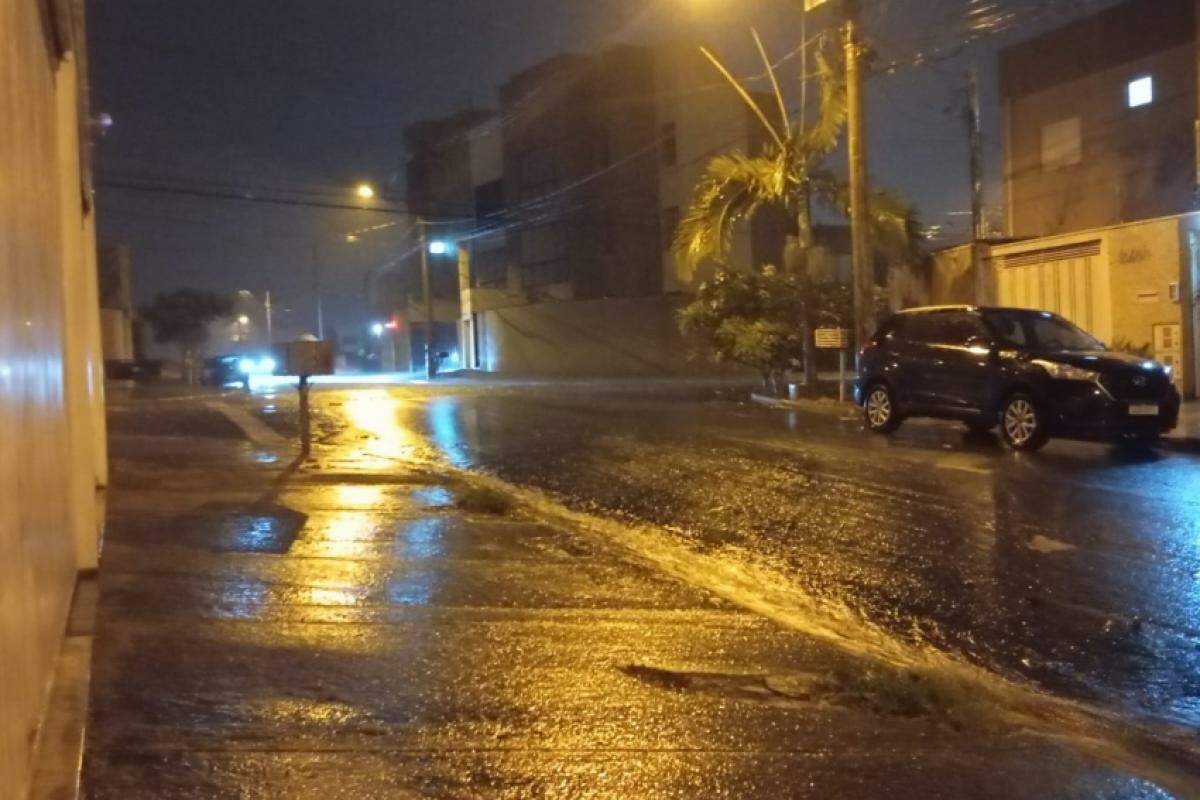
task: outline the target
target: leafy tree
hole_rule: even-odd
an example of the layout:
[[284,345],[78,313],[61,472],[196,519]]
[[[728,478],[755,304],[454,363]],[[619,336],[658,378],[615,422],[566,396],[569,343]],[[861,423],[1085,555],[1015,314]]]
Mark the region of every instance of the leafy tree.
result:
[[[727,261],[735,230],[766,206],[781,209],[796,223],[793,245],[782,254],[787,273],[795,283],[798,297],[790,324],[801,328],[806,382],[810,389],[816,385],[815,343],[813,333],[822,318],[835,310],[823,304],[829,293],[817,290],[807,262],[813,244],[812,207],[814,202],[829,213],[849,218],[849,186],[823,166],[826,158],[836,149],[847,115],[845,84],[837,54],[818,51],[817,64],[821,87],[820,109],[813,124],[804,126],[791,120],[782,91],[759,36],[753,33],[778,105],[775,121],[709,50],[701,49],[751,109],[767,133],[769,140],[757,157],[734,152],[712,158],[694,190],[691,205],[676,231],[672,248],[679,262],[692,269],[705,260],[715,261],[722,282],[733,280]],[[892,262],[914,261],[921,232],[912,207],[894,195],[878,190],[870,192],[869,216],[876,255]],[[684,311],[684,320],[701,312]]]
[[182,359],[185,365],[190,365],[199,349],[206,343],[208,336],[208,327],[213,321],[231,315],[233,308],[232,298],[211,291],[185,288],[171,292],[157,294],[152,303],[140,309],[140,316],[150,324],[156,342],[163,343],[173,342],[179,346]]
[[784,372],[805,356],[806,332],[795,323],[808,304],[821,305],[820,324],[843,325],[852,315],[851,293],[847,285],[834,282],[806,283],[793,273],[781,271],[770,264],[745,272],[722,270],[712,280],[701,285],[697,299],[680,312],[680,322],[684,333],[704,339],[716,360],[742,364],[760,371],[765,386],[775,393],[781,392]]

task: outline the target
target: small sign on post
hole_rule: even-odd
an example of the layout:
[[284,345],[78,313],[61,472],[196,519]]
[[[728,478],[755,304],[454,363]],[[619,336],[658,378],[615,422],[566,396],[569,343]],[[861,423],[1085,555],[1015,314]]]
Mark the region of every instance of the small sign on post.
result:
[[284,354],[283,362],[285,375],[298,375],[299,409],[301,445],[301,458],[307,458],[311,449],[311,431],[309,401],[309,378],[314,375],[334,375],[334,342],[315,340],[301,340],[283,344]]
[[845,376],[846,354],[850,344],[850,330],[842,328],[819,328],[814,331],[815,344],[818,349],[835,349],[839,351],[839,402],[845,402],[845,393],[846,381]]

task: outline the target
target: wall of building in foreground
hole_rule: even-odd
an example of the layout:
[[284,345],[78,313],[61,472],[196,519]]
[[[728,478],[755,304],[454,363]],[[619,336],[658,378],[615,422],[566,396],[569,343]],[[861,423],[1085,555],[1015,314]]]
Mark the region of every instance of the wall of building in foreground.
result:
[[482,369],[509,375],[571,377],[623,377],[715,374],[720,369],[705,360],[692,358],[676,324],[677,298],[657,296],[653,297],[553,302],[513,306],[478,312],[473,315]]
[[78,63],[71,54],[74,3],[14,0],[0,5],[0,123],[5,131],[0,142],[0,296],[0,798],[22,798],[27,794],[40,721],[78,570],[96,565],[95,489],[104,476],[99,335],[93,228],[82,180],[77,72]]

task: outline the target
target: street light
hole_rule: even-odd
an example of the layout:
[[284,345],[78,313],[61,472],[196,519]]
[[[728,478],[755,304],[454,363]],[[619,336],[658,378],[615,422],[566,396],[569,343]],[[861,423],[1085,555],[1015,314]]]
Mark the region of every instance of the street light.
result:
[[440,240],[434,240],[429,243],[428,249],[430,254],[435,255],[444,255],[449,252],[449,245],[447,242]]
[[355,192],[358,197],[363,200],[373,200],[376,195],[375,189],[369,183],[361,183],[356,186]]

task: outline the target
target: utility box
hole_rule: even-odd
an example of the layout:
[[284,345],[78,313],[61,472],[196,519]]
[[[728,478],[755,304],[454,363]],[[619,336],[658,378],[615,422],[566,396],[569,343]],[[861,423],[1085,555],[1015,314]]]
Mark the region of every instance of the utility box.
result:
[[334,344],[330,341],[316,341],[302,340],[283,344],[282,372],[287,375],[305,376],[334,374],[335,361]]

